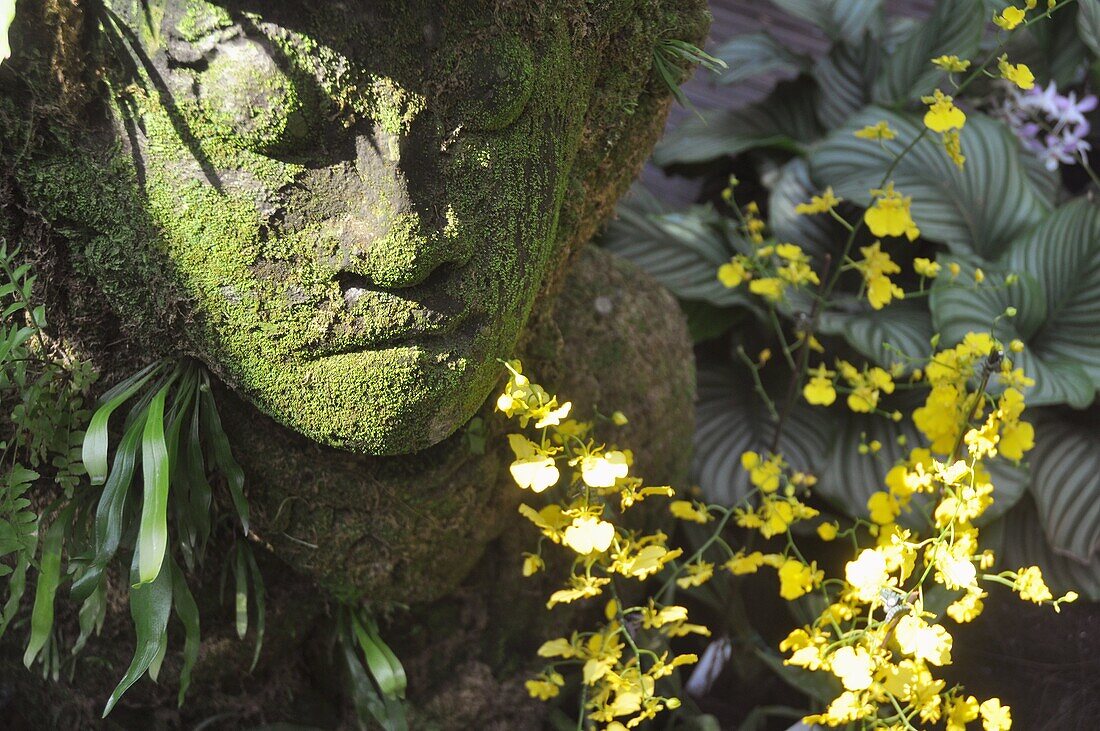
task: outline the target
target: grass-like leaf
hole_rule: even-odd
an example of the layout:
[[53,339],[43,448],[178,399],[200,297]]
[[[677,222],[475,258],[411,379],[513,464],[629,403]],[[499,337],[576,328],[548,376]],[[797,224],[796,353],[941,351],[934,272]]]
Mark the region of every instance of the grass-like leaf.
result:
[[169,485],[169,465],[164,433],[164,405],[170,384],[166,384],[157,391],[150,404],[143,432],[142,443],[143,502],[137,542],[139,584],[150,583],[156,578],[164,561],[164,556],[167,545],[167,509]]
[[94,414],[85,435],[82,450],[83,462],[93,485],[103,485],[107,479],[108,459],[108,432],[109,420],[114,410],[140,390],[163,366],[164,362],[158,362],[148,366],[132,376],[124,380],[104,394],[100,401],[101,405]]
[[131,572],[131,579],[136,585],[130,590],[130,602],[131,614],[136,630],[136,644],[135,653],[128,670],[111,695],[103,710],[103,718],[108,715],[121,697],[148,669],[156,657],[162,653],[161,647],[167,640],[166,628],[172,604],[172,583],[169,570],[157,570],[154,580],[148,583],[137,583],[140,558],[139,554],[135,559]]
[[65,535],[65,531],[73,511],[71,503],[58,514],[48,529],[44,540],[39,574],[31,619],[31,633],[23,660],[25,666],[29,669],[45,644],[53,628],[54,616],[54,600],[60,579],[61,557]]

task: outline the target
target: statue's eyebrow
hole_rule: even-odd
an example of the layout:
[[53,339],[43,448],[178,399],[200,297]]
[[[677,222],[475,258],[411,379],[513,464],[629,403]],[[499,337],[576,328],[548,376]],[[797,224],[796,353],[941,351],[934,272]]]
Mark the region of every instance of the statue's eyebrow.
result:
[[131,81],[148,90],[151,84],[166,112],[175,131],[201,168],[206,179],[217,192],[224,193],[221,181],[216,171],[187,124],[171,92],[131,29],[105,3],[102,8],[108,22],[103,23],[104,32]]

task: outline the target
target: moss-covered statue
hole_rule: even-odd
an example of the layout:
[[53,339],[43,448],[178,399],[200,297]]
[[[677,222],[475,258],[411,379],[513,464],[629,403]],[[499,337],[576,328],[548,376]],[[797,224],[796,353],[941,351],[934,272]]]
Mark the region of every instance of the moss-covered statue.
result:
[[[700,40],[707,22],[702,0],[371,0],[340,2],[157,0],[19,0],[11,60],[0,69],[3,235],[33,253],[60,343],[99,368],[105,386],[160,356],[187,355],[202,360],[227,388],[218,393],[227,430],[246,473],[254,545],[263,547],[269,586],[267,643],[258,668],[248,676],[249,648],[235,649],[223,606],[211,601],[192,696],[204,712],[260,721],[309,720],[318,727],[338,721],[337,684],[325,677],[326,595],[400,608],[387,631],[401,643],[422,728],[537,728],[507,675],[523,666],[515,644],[540,640],[522,636],[540,595],[518,584],[518,555],[504,546],[485,550],[515,523],[518,491],[510,487],[491,397],[506,358],[521,354],[531,369],[585,412],[624,410],[632,419],[614,438],[640,455],[637,471],[652,481],[681,480],[687,464],[693,390],[688,339],[673,300],[636,270],[597,250],[582,250],[628,184],[659,134],[670,95],[650,69],[661,39]],[[111,672],[75,673],[80,689],[44,688],[66,712],[97,710],[132,648],[124,607],[98,652],[112,661]],[[111,718],[124,726],[152,705],[170,707],[171,684],[139,684]],[[199,713],[187,706],[170,724]]]

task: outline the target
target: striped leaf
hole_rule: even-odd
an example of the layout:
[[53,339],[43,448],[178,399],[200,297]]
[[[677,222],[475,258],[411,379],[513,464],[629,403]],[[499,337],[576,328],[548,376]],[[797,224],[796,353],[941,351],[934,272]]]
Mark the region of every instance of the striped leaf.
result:
[[[948,158],[936,134],[926,134],[894,169],[891,178],[900,192],[912,198],[912,215],[924,238],[944,243],[957,253],[976,254],[988,260],[996,259],[1017,235],[1040,220],[1052,208],[1047,191],[1038,189],[1022,159],[1018,144],[1003,124],[977,113],[969,114],[962,143],[967,162],[961,170]],[[896,156],[925,130],[919,115],[900,114],[874,106],[861,111],[817,146],[811,156],[811,175],[822,185],[831,185],[842,196],[863,206],[870,202],[870,190],[879,186]],[[880,144],[855,138],[854,131],[884,120],[898,133],[897,139]]]
[[836,254],[840,251],[848,233],[829,215],[802,215],[795,212],[797,204],[809,202],[812,196],[820,194],[821,190],[810,177],[809,166],[805,158],[795,157],[783,166],[771,191],[768,204],[768,224],[776,241],[795,243],[816,259],[815,269],[820,270],[822,255],[826,253]]
[[1100,56],[1100,0],[1078,0],[1078,6],[1077,27],[1080,38],[1094,54]]
[[718,306],[749,305],[749,298],[744,289],[728,289],[717,278],[718,268],[738,252],[738,239],[711,210],[702,208],[690,209],[684,213],[654,213],[647,203],[633,197],[618,208],[618,218],[608,226],[603,243],[605,248],[633,262],[681,299],[706,302]]
[[[694,477],[709,501],[729,505],[741,502],[752,488],[740,463],[741,453],[751,450],[763,453],[768,450],[775,428],[775,424],[762,401],[754,391],[750,373],[726,365],[700,364],[697,375],[697,391],[696,430],[694,448]],[[825,462],[830,431],[826,428],[821,415],[811,407],[800,404],[795,406],[784,427],[779,450],[793,469],[819,475]]]
[[809,21],[821,29],[833,39],[856,43],[861,40],[866,30],[875,26],[879,19],[878,14],[883,0],[771,0],[773,4],[796,16]]
[[800,153],[806,145],[822,135],[814,111],[814,83],[805,78],[794,81],[780,83],[769,97],[760,103],[734,110],[723,110],[704,113],[703,117],[689,120],[665,136],[654,151],[653,160],[659,166],[699,163],[760,148],[773,148]]
[[[957,341],[969,330],[988,330],[994,319],[1011,306],[1017,309],[1016,317],[1000,319],[993,333],[1006,342],[1017,337],[1025,343],[1025,351],[1013,358],[1036,383],[1027,395],[1031,405],[1068,404],[1081,409],[1090,404],[1100,383],[1100,343],[1095,336],[1100,329],[1100,214],[1092,203],[1082,199],[1061,207],[1014,242],[1001,261],[1004,272],[1016,273],[1020,280],[1012,286],[1002,286],[1004,273],[991,277],[986,286],[974,288],[941,276],[933,290],[930,303],[934,321],[947,343]],[[966,263],[960,281],[969,281],[973,266]]]
[[717,48],[713,55],[726,63],[727,68],[720,72],[716,83],[724,85],[741,83],[749,79],[767,75],[772,76],[793,77],[809,68],[809,60],[805,57],[793,53],[768,33],[751,33],[736,36]]
[[1083,413],[1073,413],[1068,410],[1046,410],[1036,424],[1036,445],[1028,455],[1032,473],[1031,491],[1035,500],[1041,524],[1049,541],[1057,552],[1083,563],[1100,561],[1100,436],[1094,427],[1100,414],[1095,408]]
[[826,334],[842,335],[848,343],[861,354],[881,366],[888,368],[896,364],[912,367],[911,358],[924,358],[931,352],[930,341],[933,335],[932,319],[926,306],[921,303],[901,301],[878,311],[868,308],[852,313],[840,312],[823,313],[820,323],[820,331]]
[[853,114],[871,102],[871,89],[880,64],[880,52],[878,44],[863,38],[858,44],[841,43],[834,46],[827,55],[815,62],[812,75],[820,87],[816,106],[818,117],[827,127],[832,128],[842,125]]
[[921,23],[913,34],[899,45],[885,62],[875,89],[876,100],[883,104],[899,104],[929,94],[943,76],[942,72],[930,63],[931,59],[948,53],[964,58],[971,58],[977,53],[986,19],[983,3],[972,0],[943,0],[936,4],[932,15]]
[[1059,553],[1048,542],[1035,505],[1030,498],[1024,498],[1006,517],[1004,528],[1004,546],[999,559],[999,568],[1011,570],[1036,564],[1041,568],[1044,579],[1056,597],[1070,590],[1079,592],[1084,599],[1100,602],[1100,558],[1094,555],[1091,561],[1084,563]]

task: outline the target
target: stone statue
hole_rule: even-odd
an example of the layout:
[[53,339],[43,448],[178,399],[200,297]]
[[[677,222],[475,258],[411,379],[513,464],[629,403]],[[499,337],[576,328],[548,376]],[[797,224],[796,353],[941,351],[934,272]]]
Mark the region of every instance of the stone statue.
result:
[[22,0],[13,34],[14,57],[0,72],[3,236],[24,242],[40,263],[49,310],[67,347],[97,363],[109,384],[157,356],[188,355],[203,361],[226,387],[220,397],[228,432],[246,472],[255,542],[294,571],[283,579],[293,610],[273,600],[272,632],[287,631],[270,652],[294,652],[295,628],[320,620],[316,587],[342,599],[429,606],[477,579],[487,546],[515,521],[518,491],[507,483],[507,453],[490,397],[502,371],[500,360],[521,354],[531,368],[585,411],[622,409],[632,420],[612,438],[640,454],[638,472],[655,484],[685,478],[693,391],[690,344],[674,301],[632,266],[583,245],[610,213],[660,132],[670,95],[650,69],[660,39],[701,40],[706,12],[697,0],[411,1],[110,0],[105,3]]

